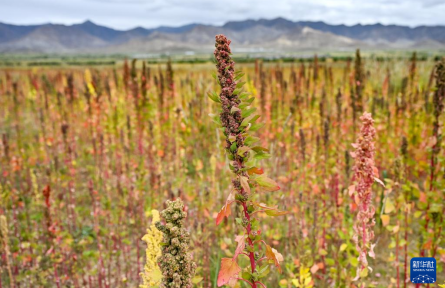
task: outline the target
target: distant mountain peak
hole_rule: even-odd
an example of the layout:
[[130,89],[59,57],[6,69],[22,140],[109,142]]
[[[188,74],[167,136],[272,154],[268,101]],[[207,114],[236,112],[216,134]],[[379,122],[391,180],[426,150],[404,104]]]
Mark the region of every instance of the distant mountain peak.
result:
[[202,51],[212,49],[215,34],[224,33],[234,41],[241,51],[263,51],[267,50],[276,51],[296,51],[300,49],[341,49],[351,49],[355,47],[367,49],[445,49],[445,26],[421,26],[412,28],[408,26],[375,24],[337,25],[328,24],[322,21],[292,21],[282,17],[271,19],[252,19],[237,21],[230,21],[220,26],[193,23],[177,27],[163,26],[148,29],[140,26],[126,30],[118,30],[97,24],[88,19],[81,23],[70,25],[53,24],[31,25],[15,25],[0,23],[0,53],[5,52],[19,53],[24,52],[44,52],[53,53],[58,51],[71,53],[88,52],[93,53],[136,52],[148,52],[155,51],[161,53],[182,51],[182,49]]

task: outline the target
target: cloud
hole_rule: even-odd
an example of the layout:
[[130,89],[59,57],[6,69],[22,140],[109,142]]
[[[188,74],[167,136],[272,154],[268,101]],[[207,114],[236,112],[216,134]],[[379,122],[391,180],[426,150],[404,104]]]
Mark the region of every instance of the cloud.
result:
[[78,23],[88,19],[101,24],[120,29],[127,29],[139,26],[150,28],[162,25],[177,26],[192,23],[198,23],[220,25],[228,21],[235,21],[251,19],[283,17],[295,21],[301,20],[322,21],[333,24],[371,24],[379,22],[383,24],[397,24],[413,26],[424,25],[445,25],[445,0],[376,0],[372,1],[340,0],[315,0],[311,1],[303,0],[227,0],[221,1],[211,0],[68,0],[0,0],[0,22],[19,24],[34,24],[50,22],[68,24]]
[[90,0],[90,1],[103,3],[108,4],[117,4],[121,5],[132,4],[143,4],[148,2],[145,0]]
[[429,8],[438,6],[443,5],[445,4],[445,1],[443,0],[424,0],[423,5],[424,7]]

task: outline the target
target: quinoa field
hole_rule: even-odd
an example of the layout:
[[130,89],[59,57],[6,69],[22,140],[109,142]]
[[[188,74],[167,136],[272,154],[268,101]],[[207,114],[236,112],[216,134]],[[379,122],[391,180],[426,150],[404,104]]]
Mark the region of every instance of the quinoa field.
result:
[[213,60],[204,63],[148,62],[144,59],[128,59],[102,66],[0,67],[0,287],[29,288],[43,287],[104,288],[143,287],[207,288],[220,286],[264,288],[321,287],[421,287],[411,282],[409,271],[411,257],[434,257],[437,262],[437,282],[428,287],[437,287],[444,282],[445,248],[445,144],[444,138],[445,61],[434,57],[396,57],[380,58],[357,53],[349,58],[315,57],[288,61],[256,59],[235,63],[230,52],[230,41],[219,34]]

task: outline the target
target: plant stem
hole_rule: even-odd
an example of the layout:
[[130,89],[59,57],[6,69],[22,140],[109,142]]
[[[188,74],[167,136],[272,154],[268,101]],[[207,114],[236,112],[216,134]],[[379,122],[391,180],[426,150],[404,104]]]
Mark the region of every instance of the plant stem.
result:
[[[254,244],[250,237],[249,238],[251,231],[250,216],[248,212],[246,202],[242,202],[242,203],[244,214],[247,219],[249,223],[246,227],[247,235],[248,235],[247,239],[249,244],[252,248],[254,248]],[[249,252],[249,256],[250,260],[251,268],[252,273],[254,273],[256,268],[256,264],[255,259],[254,252]],[[252,287],[255,288],[257,287],[255,282],[253,282]]]

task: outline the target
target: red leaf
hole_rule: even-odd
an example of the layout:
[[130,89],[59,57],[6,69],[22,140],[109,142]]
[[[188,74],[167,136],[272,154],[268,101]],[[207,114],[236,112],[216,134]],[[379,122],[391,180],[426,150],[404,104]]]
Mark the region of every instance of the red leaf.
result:
[[237,258],[239,254],[240,254],[244,251],[245,247],[245,235],[240,235],[235,238],[236,243],[237,241],[238,243],[238,245],[235,251],[235,253],[232,259],[234,260],[232,261],[236,261]]
[[231,215],[231,208],[230,206],[232,202],[228,202],[230,203],[226,203],[226,205],[224,205],[218,214],[216,220],[216,225],[219,225],[225,217],[227,217]]
[[218,275],[217,284],[219,288],[223,285],[228,283],[231,279],[235,277],[241,272],[241,268],[238,265],[236,261],[235,260],[234,262],[232,258],[222,258],[221,261],[221,267]]
[[234,202],[234,198],[232,193],[231,193],[228,198],[225,205],[222,207],[216,218],[216,225],[219,225],[225,217],[227,217],[231,215],[231,209],[230,205]]
[[249,175],[256,174],[260,175],[264,173],[263,169],[261,168],[253,167],[247,170],[247,171]]

